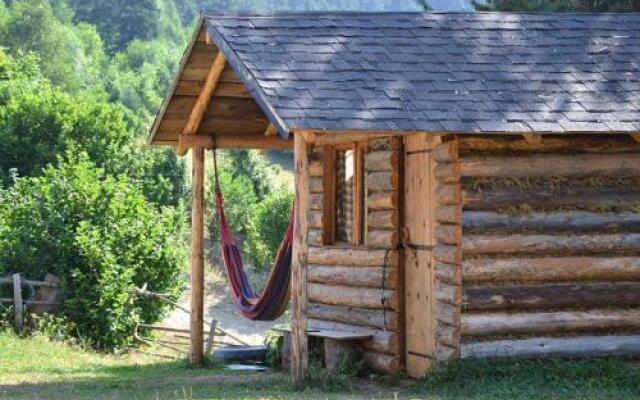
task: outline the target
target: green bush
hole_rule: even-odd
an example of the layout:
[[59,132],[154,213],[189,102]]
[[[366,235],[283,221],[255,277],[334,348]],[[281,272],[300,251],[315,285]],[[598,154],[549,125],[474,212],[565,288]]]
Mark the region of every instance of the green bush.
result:
[[253,228],[250,232],[244,248],[248,256],[253,260],[255,267],[259,269],[271,264],[274,260],[275,255],[287,229],[290,217],[291,209],[294,199],[294,195],[287,187],[281,186],[268,194],[256,207],[254,213],[254,221]]
[[135,297],[130,290],[146,285],[149,290],[164,293],[175,299],[183,286],[180,272],[186,257],[182,241],[184,225],[180,210],[167,207],[160,210],[146,200],[141,191],[124,176],[112,177],[92,164],[84,152],[77,156],[67,153],[66,160],[60,160],[58,167],[48,166],[41,177],[18,178],[13,186],[0,192],[0,275],[17,272],[32,279],[42,279],[47,272],[60,276],[64,298],[62,312],[68,321],[75,324],[79,336],[96,348],[109,349],[130,344],[133,325],[138,320],[151,323],[158,321],[166,310],[165,305],[155,299]]

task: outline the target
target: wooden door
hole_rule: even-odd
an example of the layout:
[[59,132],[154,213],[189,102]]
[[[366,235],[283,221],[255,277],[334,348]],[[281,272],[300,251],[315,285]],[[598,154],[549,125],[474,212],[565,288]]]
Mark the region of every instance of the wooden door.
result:
[[435,179],[433,175],[435,164],[431,152],[439,138],[423,134],[418,134],[405,137],[404,148],[404,226],[403,232],[406,246],[404,251],[405,327],[406,372],[411,377],[423,377],[431,364],[435,347],[434,306],[432,299],[432,291],[434,280],[432,252],[434,243],[433,233],[435,228],[434,209]]

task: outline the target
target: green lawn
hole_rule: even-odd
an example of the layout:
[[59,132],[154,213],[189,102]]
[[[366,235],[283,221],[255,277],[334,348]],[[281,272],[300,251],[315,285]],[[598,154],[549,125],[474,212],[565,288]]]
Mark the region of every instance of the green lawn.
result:
[[640,399],[640,363],[621,360],[520,362],[460,363],[438,371],[425,380],[414,381],[380,377],[356,380],[314,378],[308,389],[296,391],[285,376],[277,373],[261,374],[242,374],[213,369],[189,369],[184,363],[160,361],[140,356],[108,356],[85,351],[40,337],[20,339],[8,334],[0,334],[0,399],[85,399],[89,400],[116,399],[203,399],[393,399],[394,391],[403,399]]

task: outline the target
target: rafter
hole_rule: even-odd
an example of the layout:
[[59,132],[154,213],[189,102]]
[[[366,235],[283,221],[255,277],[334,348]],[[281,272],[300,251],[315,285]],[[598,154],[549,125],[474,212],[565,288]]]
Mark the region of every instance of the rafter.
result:
[[[222,52],[219,51],[215,58],[209,71],[203,87],[191,112],[181,135],[192,135],[196,134],[203,118],[204,114],[210,103],[212,95],[216,88],[226,64],[226,60]],[[179,147],[177,152],[181,155],[185,155],[187,148]]]
[[277,133],[277,129],[271,122],[266,129],[264,135],[264,136],[268,137],[272,136],[276,136],[278,132]]

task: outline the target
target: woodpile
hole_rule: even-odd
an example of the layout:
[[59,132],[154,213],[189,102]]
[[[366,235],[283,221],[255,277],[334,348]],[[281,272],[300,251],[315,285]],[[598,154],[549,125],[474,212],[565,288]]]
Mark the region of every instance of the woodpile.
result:
[[[444,264],[434,266],[444,281],[453,283],[462,278],[461,357],[523,357],[615,355],[640,353],[640,240],[640,145],[626,136],[593,136],[569,137],[542,136],[538,142],[512,137],[465,136],[459,138],[459,167],[449,166],[440,168],[441,179],[452,182],[445,174],[460,170],[461,187],[442,186],[437,193],[438,200],[447,205],[460,201],[461,211],[452,208],[439,210],[438,221],[449,223],[460,215],[462,223],[461,270],[459,275],[444,266],[459,256],[448,247],[438,248],[438,260]],[[457,229],[442,228],[437,230],[437,236],[444,245],[454,246]],[[456,297],[458,293],[445,289],[443,296]]]

